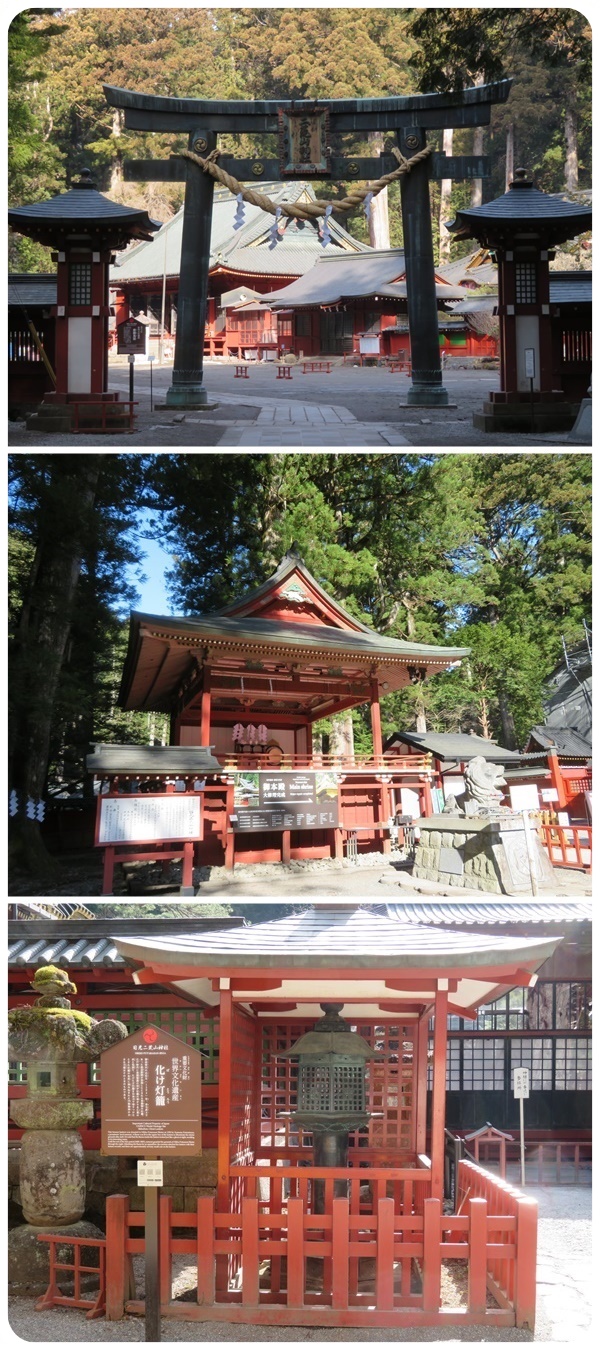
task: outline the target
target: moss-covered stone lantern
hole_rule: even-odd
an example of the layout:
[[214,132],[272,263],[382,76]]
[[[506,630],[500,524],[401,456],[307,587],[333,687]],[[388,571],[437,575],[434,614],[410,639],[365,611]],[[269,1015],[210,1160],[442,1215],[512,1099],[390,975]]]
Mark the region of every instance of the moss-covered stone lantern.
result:
[[[126,1037],[127,1029],[123,1023],[110,1019],[97,1021],[82,1011],[72,1009],[68,995],[76,992],[76,987],[65,971],[53,966],[42,966],[36,972],[31,986],[39,996],[34,1005],[14,1008],[8,1014],[9,1029],[8,1046],[10,1058],[27,1063],[27,1096],[12,1103],[11,1114],[16,1124],[25,1131],[21,1141],[20,1190],[24,1218],[34,1231],[61,1232],[67,1228],[73,1233],[85,1210],[85,1172],[83,1144],[77,1129],[93,1116],[93,1104],[78,1095],[77,1064],[96,1061],[103,1050]],[[10,1237],[17,1241],[19,1230],[14,1230]],[[22,1240],[19,1249],[28,1246]]]

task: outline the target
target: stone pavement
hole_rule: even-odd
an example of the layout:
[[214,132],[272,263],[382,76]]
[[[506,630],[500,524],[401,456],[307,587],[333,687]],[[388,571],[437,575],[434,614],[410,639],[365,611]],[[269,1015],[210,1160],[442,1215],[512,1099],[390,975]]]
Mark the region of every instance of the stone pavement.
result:
[[[135,365],[134,396],[138,403],[138,423],[134,434],[87,434],[78,438],[80,446],[167,447],[346,448],[385,448],[399,446],[497,449],[527,447],[538,449],[561,444],[570,449],[567,437],[525,433],[483,434],[473,429],[472,418],[498,380],[495,370],[447,369],[443,378],[451,400],[448,407],[433,408],[406,406],[410,379],[377,367],[334,366],[331,374],[304,375],[294,368],[291,381],[278,382],[270,364],[253,365],[248,380],[236,380],[232,362],[205,362],[205,384],[212,406],[196,411],[182,412],[156,407],[150,412],[150,365]],[[73,436],[31,433],[22,422],[9,424],[8,444],[12,446],[73,446]],[[171,367],[153,367],[153,395],[155,405],[162,402],[171,380]],[[129,387],[127,367],[111,360],[109,386],[127,397]]]

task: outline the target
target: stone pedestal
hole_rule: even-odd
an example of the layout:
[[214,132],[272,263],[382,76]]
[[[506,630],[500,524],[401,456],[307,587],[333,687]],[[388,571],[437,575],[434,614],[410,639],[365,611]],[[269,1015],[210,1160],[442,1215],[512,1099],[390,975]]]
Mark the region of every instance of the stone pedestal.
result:
[[[527,846],[521,816],[508,812],[493,819],[442,814],[416,820],[413,824],[420,829],[420,839],[416,849],[413,876],[442,883],[452,887],[460,887],[498,894],[532,894]],[[553,886],[552,866],[532,824],[530,836],[534,853],[534,874],[538,886]]]

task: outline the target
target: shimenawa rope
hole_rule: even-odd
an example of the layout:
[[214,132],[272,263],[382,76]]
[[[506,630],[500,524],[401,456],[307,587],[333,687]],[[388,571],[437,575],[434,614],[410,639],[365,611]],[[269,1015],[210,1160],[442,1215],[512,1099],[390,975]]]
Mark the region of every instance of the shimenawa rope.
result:
[[425,159],[431,152],[431,147],[427,146],[409,159],[405,158],[396,146],[390,150],[399,163],[399,167],[369,185],[352,189],[348,195],[341,200],[328,202],[320,200],[312,202],[290,204],[273,202],[266,194],[245,186],[216,163],[220,152],[217,148],[204,157],[189,150],[180,151],[182,156],[192,161],[226,187],[235,196],[241,195],[245,201],[273,215],[280,214],[297,219],[308,220],[323,216],[328,208],[339,214],[346,213],[362,203],[369,194],[375,196],[389,184],[410,171],[418,163]]

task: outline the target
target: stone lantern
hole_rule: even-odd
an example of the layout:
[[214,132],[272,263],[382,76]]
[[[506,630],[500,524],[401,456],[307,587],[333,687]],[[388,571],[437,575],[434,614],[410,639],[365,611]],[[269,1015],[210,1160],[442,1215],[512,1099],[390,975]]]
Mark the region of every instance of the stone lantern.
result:
[[498,266],[498,312],[500,328],[500,390],[491,392],[482,412],[473,414],[474,426],[483,431],[543,430],[558,431],[571,428],[577,411],[566,399],[554,368],[549,265],[555,247],[590,229],[593,216],[590,207],[538,191],[524,169],[517,169],[507,193],[478,207],[458,210],[455,221],[446,226],[457,239],[474,239],[494,253]]
[[[280,1057],[298,1061],[297,1105],[291,1116],[294,1122],[313,1134],[313,1153],[315,1167],[346,1167],[347,1163],[349,1132],[368,1124],[370,1115],[366,1108],[366,1061],[385,1058],[374,1052],[362,1036],[352,1030],[340,1015],[343,1003],[321,1003],[325,1016]],[[323,1212],[324,1182],[316,1182],[315,1212]],[[347,1189],[345,1181],[336,1181],[333,1193],[345,1196]]]
[[15,1284],[29,1284],[27,1265],[34,1271],[47,1254],[36,1240],[39,1231],[87,1236],[98,1231],[81,1220],[85,1209],[85,1172],[83,1144],[77,1129],[93,1116],[93,1103],[79,1097],[76,1077],[78,1063],[98,1060],[102,1051],[128,1035],[125,1024],[111,1019],[96,1021],[82,1011],[72,1009],[68,996],[77,990],[65,971],[51,965],[37,969],[31,986],[39,996],[33,1006],[16,1007],[9,1012],[8,1057],[27,1062],[27,1096],[12,1103],[11,1114],[16,1124],[25,1131],[21,1143],[20,1176],[21,1202],[26,1225],[12,1231],[9,1237],[10,1264]]
[[[56,264],[57,303],[53,311],[55,322],[55,389],[47,394],[31,422],[31,430],[64,432],[72,430],[74,404],[113,404],[110,423],[119,430],[120,399],[118,393],[108,391],[109,271],[116,254],[134,240],[150,240],[159,226],[143,209],[131,208],[113,201],[97,190],[89,170],[83,169],[79,180],[67,191],[47,200],[9,209],[8,220],[12,229],[53,249],[52,258]],[[94,429],[88,415],[86,429]]]

